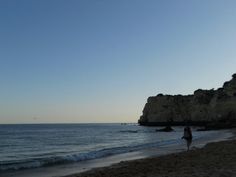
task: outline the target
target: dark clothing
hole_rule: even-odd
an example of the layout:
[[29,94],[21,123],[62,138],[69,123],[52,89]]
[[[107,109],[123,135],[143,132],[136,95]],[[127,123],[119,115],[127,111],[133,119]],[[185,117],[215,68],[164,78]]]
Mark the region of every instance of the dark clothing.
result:
[[192,133],[190,127],[185,127],[184,130],[184,135],[185,136],[181,137],[187,140],[192,140]]
[[192,142],[192,133],[190,127],[185,127],[184,130],[184,134],[182,138],[186,140],[187,142],[187,147],[189,151],[189,148]]

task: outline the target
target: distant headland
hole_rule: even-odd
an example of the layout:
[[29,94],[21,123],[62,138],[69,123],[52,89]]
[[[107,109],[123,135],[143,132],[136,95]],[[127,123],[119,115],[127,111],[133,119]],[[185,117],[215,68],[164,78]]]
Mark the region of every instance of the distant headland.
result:
[[152,126],[158,126],[181,125],[204,126],[209,129],[214,129],[229,128],[236,127],[236,74],[233,74],[231,80],[224,83],[222,87],[217,89],[205,90],[199,89],[195,91],[193,95],[167,95],[159,94],[156,96],[149,97],[145,106],[143,110],[143,114],[138,121],[139,125]]

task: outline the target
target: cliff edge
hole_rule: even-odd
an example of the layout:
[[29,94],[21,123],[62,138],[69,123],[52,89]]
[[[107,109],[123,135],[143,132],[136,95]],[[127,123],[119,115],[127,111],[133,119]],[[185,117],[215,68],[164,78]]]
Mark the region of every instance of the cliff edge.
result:
[[138,121],[140,125],[153,126],[180,125],[188,125],[205,126],[211,128],[227,128],[236,127],[236,74],[233,74],[231,80],[224,83],[222,88],[208,90],[204,90],[200,89],[196,90],[193,95],[167,95],[159,94],[156,96],[149,97],[145,106],[143,110],[143,114]]

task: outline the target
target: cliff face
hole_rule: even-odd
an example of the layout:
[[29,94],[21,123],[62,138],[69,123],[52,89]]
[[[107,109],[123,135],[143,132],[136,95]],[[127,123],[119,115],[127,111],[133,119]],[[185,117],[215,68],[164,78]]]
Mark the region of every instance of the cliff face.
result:
[[235,73],[230,81],[224,83],[223,87],[216,90],[205,90],[199,89],[195,91],[193,95],[185,95],[187,96],[179,95],[164,95],[160,94],[153,97],[149,97],[145,106],[143,110],[143,115],[140,117],[139,122],[140,125],[187,125],[185,124],[192,125],[217,126],[222,127],[236,127],[236,75]]

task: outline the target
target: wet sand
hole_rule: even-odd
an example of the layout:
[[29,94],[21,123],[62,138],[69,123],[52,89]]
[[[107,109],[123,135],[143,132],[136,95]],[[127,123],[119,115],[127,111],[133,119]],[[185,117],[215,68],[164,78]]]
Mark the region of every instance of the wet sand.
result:
[[85,172],[77,174],[66,176],[69,177],[236,177],[236,140],[229,140],[225,141],[207,144],[204,148],[198,149],[193,149],[188,151],[161,156],[130,161],[125,161],[108,167],[98,168]]

